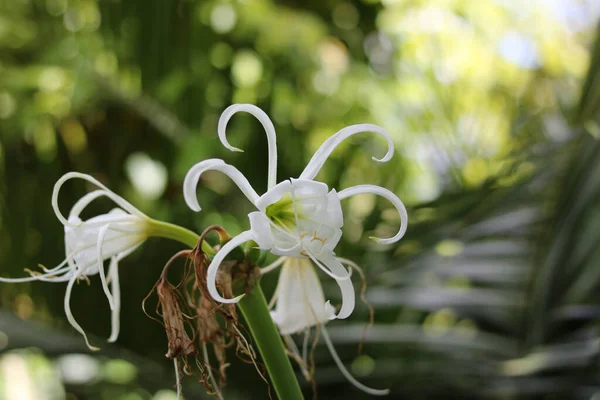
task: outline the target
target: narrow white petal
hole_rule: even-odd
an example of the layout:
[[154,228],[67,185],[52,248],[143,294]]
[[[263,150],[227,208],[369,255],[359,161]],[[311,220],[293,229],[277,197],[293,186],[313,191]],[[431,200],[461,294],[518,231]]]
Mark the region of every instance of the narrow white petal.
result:
[[342,299],[342,304],[339,313],[336,315],[334,314],[330,316],[330,319],[344,319],[351,315],[355,306],[355,296],[354,289],[347,270],[335,257],[333,253],[325,252],[319,256],[319,260],[329,268],[332,272],[334,274],[338,276],[346,277],[346,279],[335,279],[341,291]]
[[101,227],[98,233],[97,240],[96,248],[97,252],[97,266],[100,277],[103,290],[109,302],[110,308],[111,310],[115,310],[115,303],[112,295],[108,287],[107,281],[104,270],[103,247],[104,240],[107,232],[110,227],[110,223],[102,227]]
[[119,269],[119,262],[131,254],[141,246],[141,243],[111,258],[111,262],[109,266],[109,275],[111,278],[111,290],[114,300],[115,307],[111,313],[111,335],[108,340],[108,342],[115,342],[119,336],[120,328],[120,313],[121,307],[120,284],[118,267]]
[[246,178],[241,172],[234,167],[225,163],[222,159],[209,159],[198,163],[189,170],[185,178],[183,191],[185,200],[188,206],[194,211],[200,211],[201,209],[197,199],[196,190],[201,175],[208,170],[214,170],[219,171],[228,176],[239,188],[250,201],[255,204],[259,197]]
[[70,304],[70,299],[74,283],[82,274],[80,270],[78,273],[74,274],[72,278],[68,282],[65,294],[64,301],[64,308],[67,319],[71,326],[79,332],[83,336],[87,346],[90,350],[95,351],[99,350],[99,348],[90,345],[87,336],[82,328],[76,321],[71,311]]
[[265,112],[255,105],[249,104],[234,104],[225,109],[221,115],[218,124],[218,135],[223,145],[229,150],[241,152],[244,151],[229,144],[226,137],[226,127],[231,117],[238,112],[245,112],[249,113],[259,120],[266,132],[268,144],[268,189],[271,189],[276,183],[277,161],[276,131],[273,124]]
[[97,186],[105,192],[103,194],[111,199],[119,206],[131,214],[136,215],[142,218],[147,218],[144,214],[120,196],[110,190],[100,182],[91,176],[89,175],[76,172],[69,172],[61,177],[55,184],[51,201],[54,212],[63,225],[68,226],[75,226],[66,219],[61,212],[58,205],[58,195],[63,184],[67,181],[71,179],[77,178],[85,180]]
[[384,137],[387,140],[388,150],[384,157],[380,159],[373,157],[373,160],[380,162],[387,162],[392,158],[394,151],[394,145],[388,133],[382,128],[376,125],[370,124],[358,124],[346,127],[342,129],[325,141],[315,153],[298,179],[303,179],[312,180],[318,173],[327,159],[335,149],[340,144],[346,139],[358,133],[367,132],[374,132]]
[[216,285],[216,281],[218,269],[227,255],[237,247],[246,242],[253,240],[253,235],[251,231],[245,231],[234,237],[221,248],[216,254],[210,264],[207,271],[207,284],[210,295],[217,301],[223,303],[236,303],[244,296],[243,294],[232,299],[224,299],[218,292]]
[[347,380],[353,385],[364,392],[371,395],[380,396],[388,395],[391,391],[388,389],[376,389],[370,388],[359,382],[354,378],[346,368],[341,360],[338,355],[333,345],[326,329],[324,325],[321,325],[322,333],[326,344],[329,350],[331,355],[339,369]]
[[347,280],[351,277],[350,276],[346,270],[344,274],[345,275],[337,275],[333,273],[316,258],[313,253],[309,252],[307,252],[307,253],[312,261],[326,274],[337,281],[343,280]]
[[107,341],[111,343],[115,342],[118,338],[120,330],[120,314],[121,304],[120,287],[118,265],[119,258],[114,256],[111,260],[108,273],[111,280],[111,286],[113,299],[114,303],[114,307],[111,312],[111,334]]
[[270,272],[282,265],[285,260],[285,258],[284,257],[280,257],[279,259],[269,265],[265,267],[261,268],[261,274],[265,274]]
[[103,196],[107,196],[107,192],[104,190],[96,190],[85,195],[80,199],[74,205],[69,213],[69,217],[78,217],[85,208],[93,201],[98,198]]
[[400,227],[398,233],[392,237],[383,239],[379,238],[372,238],[381,244],[391,244],[400,240],[404,235],[407,229],[408,219],[408,215],[405,207],[403,203],[394,193],[387,189],[373,185],[358,185],[343,190],[339,192],[339,198],[342,200],[355,195],[362,194],[374,194],[385,198],[391,202],[397,210],[400,216]]

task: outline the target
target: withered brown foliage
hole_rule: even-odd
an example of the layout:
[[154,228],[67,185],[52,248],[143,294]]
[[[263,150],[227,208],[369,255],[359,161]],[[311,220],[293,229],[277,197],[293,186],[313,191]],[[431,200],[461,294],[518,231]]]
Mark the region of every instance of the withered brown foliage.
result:
[[[219,386],[226,385],[226,369],[229,365],[226,356],[226,349],[235,345],[236,355],[244,362],[253,364],[261,377],[267,382],[264,366],[256,362],[256,354],[243,333],[247,331],[240,322],[235,304],[227,304],[217,303],[209,294],[207,284],[207,269],[211,259],[202,251],[202,243],[210,232],[217,232],[222,243],[230,238],[224,229],[218,226],[211,226],[204,231],[200,237],[197,245],[194,249],[181,251],[173,256],[166,264],[157,283],[143,301],[142,305],[145,313],[145,304],[149,297],[156,291],[158,298],[156,313],[162,320],[146,315],[162,324],[167,334],[168,344],[167,358],[176,360],[177,373],[183,372],[188,375],[195,375],[190,366],[190,358],[197,365],[199,374],[197,379],[220,399],[222,396],[215,380],[208,356],[207,346],[211,345],[218,367]],[[246,291],[250,290],[255,281],[260,275],[260,269],[251,266],[245,261],[226,261],[221,265],[217,274],[217,289],[226,297],[233,297],[233,280],[241,279],[246,282]],[[167,277],[172,265],[179,258],[186,258],[182,277],[177,285],[171,284]]]
[[[144,299],[142,305],[143,310],[146,315],[160,323],[165,329],[168,341],[168,350],[165,356],[170,359],[177,359],[180,371],[184,371],[188,375],[192,374],[188,360],[188,356],[192,356],[197,357],[198,351],[195,341],[195,330],[191,322],[190,311],[184,298],[180,290],[189,275],[189,267],[184,272],[184,276],[176,286],[170,283],[167,277],[169,271],[175,260],[189,255],[190,251],[186,250],[174,255],[166,264],[159,279],[150,292]],[[155,310],[157,315],[162,318],[162,321],[148,314],[145,306],[147,299],[156,291],[158,298],[158,302]]]

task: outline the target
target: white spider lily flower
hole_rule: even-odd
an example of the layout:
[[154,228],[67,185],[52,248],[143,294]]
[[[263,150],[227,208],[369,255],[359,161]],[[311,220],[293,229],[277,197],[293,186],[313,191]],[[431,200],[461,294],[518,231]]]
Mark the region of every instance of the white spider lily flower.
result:
[[254,241],[261,248],[277,255],[311,260],[322,270],[337,281],[342,293],[342,307],[336,316],[332,307],[324,304],[320,309],[330,318],[347,318],[354,310],[354,290],[347,271],[335,256],[334,249],[342,236],[343,214],[340,201],[361,193],[372,193],[390,200],[399,213],[401,221],[399,230],[393,237],[382,239],[372,238],[386,245],[398,241],[406,233],[407,213],[402,201],[389,190],[373,185],[359,185],[338,192],[334,189],[330,190],[326,184],[313,180],[333,150],[346,139],[360,132],[373,132],[387,139],[388,150],[383,158],[374,160],[380,162],[389,161],[394,153],[393,143],[388,133],[381,127],[369,124],[353,125],[342,129],[325,141],[315,153],[298,179],[290,179],[276,184],[277,164],[276,137],[274,126],[266,114],[257,106],[246,104],[236,104],[227,108],[221,116],[218,125],[218,135],[224,146],[233,151],[242,151],[230,145],[226,138],[226,126],[232,115],[240,111],[250,113],[261,122],[267,134],[269,158],[268,167],[267,192],[260,197],[242,173],[234,167],[219,159],[210,159],[200,162],[191,168],[184,181],[184,197],[189,207],[196,212],[201,210],[196,195],[196,188],[202,174],[210,170],[219,171],[230,177],[258,210],[249,214],[251,228],[233,238],[218,251],[209,266],[207,273],[208,289],[214,300],[225,303],[236,303],[244,295],[231,299],[223,298],[216,289],[216,275],[220,264],[231,251],[245,242]]
[[[52,199],[52,206],[57,217],[64,226],[66,259],[57,266],[51,269],[44,268],[44,274],[32,273],[31,277],[10,279],[0,277],[0,282],[10,282],[14,283],[35,281],[56,282],[67,282],[64,304],[65,313],[70,324],[84,336],[86,343],[91,350],[99,349],[91,346],[85,333],[72,314],[70,304],[72,290],[75,283],[92,275],[98,274],[111,309],[111,334],[108,341],[115,342],[119,333],[120,296],[118,262],[136,250],[148,237],[150,219],[127,201],[110,190],[94,178],[83,173],[71,172],[64,175],[55,184]],[[100,188],[83,196],[71,209],[67,218],[61,212],[58,206],[58,196],[61,188],[66,181],[76,178],[83,179]],[[108,197],[119,207],[105,214],[82,220],[79,216],[91,202],[101,197]],[[105,260],[110,260],[107,275],[104,269]]]
[[[370,388],[357,381],[346,368],[337,353],[324,325],[329,321],[332,307],[327,303],[327,309],[322,307],[325,302],[323,290],[311,260],[304,258],[282,257],[275,263],[283,264],[276,289],[269,306],[276,304],[275,310],[271,311],[271,315],[281,334],[291,346],[290,352],[296,353],[297,358],[307,362],[306,357],[300,355],[291,338],[285,336],[300,333],[308,334],[308,330],[314,326],[318,326],[317,332],[321,332],[330,353],[336,364],[346,379],[357,388],[372,395],[387,395],[390,391]],[[302,352],[306,355],[306,348]]]

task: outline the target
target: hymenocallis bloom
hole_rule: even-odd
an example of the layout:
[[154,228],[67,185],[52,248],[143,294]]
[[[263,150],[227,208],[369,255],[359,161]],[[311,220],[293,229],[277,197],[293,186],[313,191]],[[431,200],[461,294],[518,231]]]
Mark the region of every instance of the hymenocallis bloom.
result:
[[[75,283],[90,276],[99,274],[102,286],[111,308],[111,334],[108,341],[115,342],[119,333],[120,296],[118,263],[138,248],[148,237],[150,219],[144,214],[120,196],[116,194],[90,175],[75,172],[71,172],[62,176],[55,184],[52,197],[52,206],[57,217],[64,226],[66,258],[58,265],[50,269],[42,267],[43,273],[29,271],[31,277],[9,279],[0,277],[0,282],[20,283],[34,281],[57,282],[67,282],[64,303],[65,313],[70,324],[83,335],[89,348],[93,350],[99,349],[91,345],[84,331],[74,318],[70,306],[70,297]],[[82,179],[100,188],[85,195],[74,204],[66,218],[61,212],[58,205],[59,192],[64,183],[73,178]],[[106,197],[113,201],[118,207],[105,214],[98,215],[85,220],[81,220],[81,214],[92,202],[101,197]],[[105,263],[108,259],[109,263],[108,272],[105,272]]]
[[[201,208],[196,197],[196,188],[201,175],[208,170],[220,171],[230,177],[258,210],[249,214],[250,229],[234,237],[221,248],[214,257],[207,271],[207,283],[210,294],[215,300],[225,303],[236,303],[244,295],[233,298],[224,298],[216,289],[216,277],[218,268],[231,251],[245,242],[254,241],[259,247],[281,257],[275,262],[261,271],[265,273],[283,265],[276,290],[272,302],[277,304],[272,318],[294,354],[294,344],[288,335],[303,332],[308,335],[311,327],[315,326],[322,333],[330,353],[343,374],[353,385],[370,394],[385,395],[389,390],[378,390],[367,387],[351,376],[338,356],[324,326],[329,320],[346,318],[354,311],[355,295],[349,272],[341,262],[357,267],[353,262],[336,257],[334,250],[342,236],[343,216],[341,201],[358,194],[371,193],[385,198],[393,204],[400,216],[400,228],[394,236],[385,239],[371,238],[383,244],[391,244],[401,239],[406,230],[408,216],[402,201],[391,191],[375,185],[360,185],[337,191],[314,179],[333,150],[347,138],[361,132],[374,132],[385,138],[388,145],[388,151],[382,159],[372,158],[379,162],[390,161],[394,151],[393,143],[387,132],[379,126],[368,124],[353,125],[342,129],[325,141],[313,156],[298,179],[289,179],[276,184],[277,163],[276,136],[274,126],[266,114],[256,106],[245,104],[229,106],[221,115],[218,126],[218,135],[224,146],[233,151],[242,151],[230,145],[226,138],[226,126],[232,115],[239,111],[248,112],[257,118],[266,130],[269,153],[267,191],[259,196],[241,172],[219,159],[211,159],[200,162],[191,168],[184,181],[184,197],[189,207],[198,212]],[[342,303],[338,312],[325,298],[321,284],[316,274],[315,266],[336,281],[342,293]],[[298,356],[306,367],[307,354],[303,350],[303,357]]]
[[342,129],[324,142],[314,155],[298,179],[285,180],[276,185],[277,161],[276,136],[274,126],[266,114],[258,107],[247,104],[237,104],[227,108],[221,116],[218,125],[218,135],[224,146],[233,151],[242,151],[230,145],[226,138],[226,126],[232,115],[240,111],[249,112],[261,122],[267,134],[269,156],[268,165],[267,192],[260,197],[242,173],[234,167],[219,159],[211,159],[200,162],[191,168],[184,181],[184,197],[189,207],[198,212],[201,208],[196,197],[196,187],[202,174],[210,170],[220,171],[230,177],[258,210],[249,214],[250,229],[234,237],[217,252],[207,270],[207,281],[209,292],[215,300],[225,303],[236,303],[244,295],[231,299],[223,298],[217,290],[215,282],[218,268],[228,254],[235,248],[248,241],[255,241],[261,249],[267,250],[276,255],[311,260],[314,264],[338,283],[343,297],[339,313],[327,302],[317,312],[325,312],[329,319],[346,318],[353,312],[355,301],[354,291],[348,272],[336,257],[333,250],[342,236],[343,214],[340,201],[358,194],[369,193],[381,196],[391,201],[400,215],[401,223],[399,230],[393,237],[383,239],[372,238],[385,245],[398,241],[406,232],[407,212],[401,200],[391,191],[375,185],[360,185],[348,188],[339,192],[314,179],[333,150],[347,138],[361,132],[375,132],[387,140],[388,150],[383,158],[374,160],[380,162],[390,161],[394,151],[393,143],[387,132],[379,126],[368,124],[353,125]]

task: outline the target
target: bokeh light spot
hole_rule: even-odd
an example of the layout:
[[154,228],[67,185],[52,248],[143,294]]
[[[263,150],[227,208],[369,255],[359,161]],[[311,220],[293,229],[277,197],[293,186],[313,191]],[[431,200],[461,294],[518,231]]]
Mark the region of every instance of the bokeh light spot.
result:
[[165,166],[161,163],[152,159],[146,154],[140,152],[131,154],[126,161],[126,171],[129,178],[136,190],[145,197],[152,200],[159,198],[163,194],[167,184],[168,174]]
[[453,257],[459,255],[464,249],[464,244],[460,241],[447,239],[449,240],[443,240],[437,243],[435,247],[435,251],[440,255],[447,257]]
[[242,87],[251,87],[256,85],[262,77],[263,71],[263,66],[261,61],[254,52],[247,50],[244,50],[237,52],[234,58],[231,72],[235,85]]
[[0,331],[0,350],[1,350],[5,349],[8,345],[9,343],[9,339],[5,332]]
[[83,354],[68,354],[60,357],[57,361],[64,382],[68,384],[74,384],[78,385],[90,383],[98,379],[99,372],[100,370],[98,361],[94,357]]
[[107,361],[104,366],[104,378],[108,381],[112,383],[120,384],[124,384],[132,382],[137,376],[137,370],[136,366],[129,362],[124,360],[116,359]]
[[359,355],[352,363],[351,368],[354,375],[358,377],[364,377],[368,376],[372,374],[375,368],[375,362],[372,358],[367,355]]
[[349,3],[341,3],[336,5],[333,11],[332,16],[334,24],[343,29],[347,29],[349,30],[354,28],[357,26],[359,19],[359,13],[353,5]]
[[428,315],[423,324],[423,330],[426,335],[431,336],[440,336],[444,334],[449,331],[449,330],[456,321],[457,317],[455,313],[451,309],[445,308],[437,312]]
[[14,305],[13,305],[15,313],[18,317],[24,320],[30,319],[35,310],[35,306],[33,300],[27,295],[17,295],[14,300]]
[[237,19],[236,10],[229,4],[220,4],[213,8],[210,18],[211,25],[214,31],[218,33],[223,34],[231,31],[235,26]]
[[39,76],[38,80],[38,84],[41,89],[47,91],[56,91],[62,88],[66,81],[66,76],[63,70],[59,68],[55,67],[49,67],[43,69]]
[[227,43],[219,42],[212,46],[209,57],[211,64],[217,68],[222,69],[228,66],[231,62],[233,55],[233,50]]
[[17,107],[16,101],[12,95],[8,92],[4,91],[0,93],[0,119],[8,119],[13,115],[16,110],[16,105]]
[[60,127],[59,131],[68,150],[71,154],[75,155],[80,153],[87,148],[87,140],[86,133],[84,128],[79,121],[73,119],[69,119],[62,123]]

